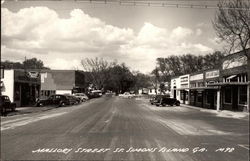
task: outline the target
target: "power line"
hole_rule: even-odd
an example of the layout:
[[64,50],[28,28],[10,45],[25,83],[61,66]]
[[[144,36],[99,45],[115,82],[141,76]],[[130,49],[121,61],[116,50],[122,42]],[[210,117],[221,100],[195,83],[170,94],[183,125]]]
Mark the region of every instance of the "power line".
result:
[[[218,5],[206,4],[197,4],[197,2],[219,2],[219,0],[5,0],[5,2],[10,1],[22,2],[27,1],[38,2],[38,1],[57,2],[72,2],[81,3],[100,4],[112,4],[126,6],[140,6],[159,7],[164,7],[181,8],[185,8],[204,9],[218,9],[219,7]],[[250,8],[231,8],[226,6],[222,6],[223,9],[234,10],[245,10],[250,11]],[[242,0],[242,1],[250,3],[250,0]],[[184,2],[194,2],[192,3],[182,3]],[[171,2],[179,2],[177,3],[169,3]],[[224,0],[227,1],[231,1],[229,0]],[[196,5],[195,3],[196,1]]]

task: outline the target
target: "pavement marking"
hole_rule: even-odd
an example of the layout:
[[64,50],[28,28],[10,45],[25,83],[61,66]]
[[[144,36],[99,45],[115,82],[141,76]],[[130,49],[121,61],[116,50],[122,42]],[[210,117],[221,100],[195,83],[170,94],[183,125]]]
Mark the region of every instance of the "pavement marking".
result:
[[206,135],[232,135],[232,133],[230,132],[226,132],[214,129],[213,130],[213,126],[197,126],[189,124],[187,123],[189,122],[184,122],[180,120],[174,120],[159,118],[157,119],[155,118],[152,120],[160,123],[164,126],[168,128],[170,128],[176,132],[181,135],[195,135],[199,136]]
[[67,112],[60,112],[62,113],[57,113],[48,115],[48,114],[41,116],[36,117],[35,115],[36,118],[32,117],[28,118],[28,119],[17,122],[12,122],[9,124],[1,125],[1,131],[9,129],[13,129],[20,126],[27,125],[27,124],[35,122],[46,119],[59,116],[64,114]]
[[32,117],[23,117],[21,118],[12,120],[4,121],[1,120],[1,126],[8,123],[11,123],[23,120],[31,118]]
[[245,149],[250,150],[249,147],[249,145],[245,144],[239,144],[237,145]]

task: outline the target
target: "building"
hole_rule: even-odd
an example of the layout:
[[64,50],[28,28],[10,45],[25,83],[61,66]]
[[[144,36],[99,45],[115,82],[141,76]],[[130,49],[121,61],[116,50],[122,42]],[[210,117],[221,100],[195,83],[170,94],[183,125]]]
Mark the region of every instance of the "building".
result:
[[[220,81],[216,83],[212,84],[209,84],[209,86],[218,86],[220,89],[219,95],[222,95],[219,97],[220,101],[220,106],[219,108],[223,110],[244,111],[249,111],[249,109],[247,109],[247,104],[248,100],[247,96],[248,82],[247,73],[250,69],[247,68],[247,56],[241,51],[227,56],[222,60],[222,64],[220,76]],[[248,54],[250,54],[250,49],[248,49]]]
[[185,104],[189,104],[189,94],[190,78],[189,80],[190,75],[188,74],[180,76],[180,88],[177,88],[178,91],[177,94],[179,96],[181,97],[179,99],[181,103]]
[[[171,81],[171,91],[172,97],[179,99],[183,103],[188,103],[191,105],[203,108],[222,110],[245,111],[249,111],[249,97],[247,93],[249,93],[249,84],[247,76],[249,70],[250,70],[247,66],[248,62],[247,57],[242,51],[240,52],[234,53],[224,57],[221,64],[223,65],[217,69],[213,69],[205,71],[199,71],[195,73],[190,73],[190,74],[172,78]],[[248,54],[250,54],[250,49],[248,49]],[[180,97],[178,96],[180,91]]]
[[189,84],[190,86],[189,79],[189,74],[185,75],[184,75],[177,77],[172,78],[170,84],[170,96],[179,100],[180,100],[181,103],[185,104],[189,104]]
[[179,100],[180,100],[180,92],[179,92],[176,90],[180,88],[180,78],[179,77],[175,77],[171,79],[170,86],[170,92],[171,92],[170,96]]
[[204,91],[205,84],[204,83],[204,76],[203,72],[198,72],[200,73],[190,74],[190,91],[189,95],[190,101],[189,100],[190,105],[198,106],[199,107],[203,107],[204,105],[205,92]]
[[50,96],[52,94],[71,94],[79,92],[85,92],[85,90],[87,87],[87,85],[85,81],[85,75],[83,71],[67,70],[42,70],[41,73],[41,96],[42,98]]
[[211,70],[205,71],[204,74],[205,92],[205,100],[204,107],[207,108],[214,109],[218,109],[216,108],[220,106],[218,106],[220,102],[219,101],[218,103],[219,99],[218,97],[220,96],[219,94],[220,90],[218,86],[209,86],[219,82],[220,80],[220,70],[218,69],[213,69]]
[[40,82],[40,76],[39,72],[30,70],[18,69],[5,69],[3,78],[0,79],[2,80],[1,89],[2,95],[8,95],[11,101],[16,103],[17,107],[34,105],[36,98],[39,96],[41,83]]
[[215,109],[217,108],[217,95],[218,87],[216,86],[209,86],[207,85],[213,84],[219,82],[219,69],[214,69],[206,71],[190,74],[190,96],[189,94],[190,100],[190,105],[191,105],[204,108]]

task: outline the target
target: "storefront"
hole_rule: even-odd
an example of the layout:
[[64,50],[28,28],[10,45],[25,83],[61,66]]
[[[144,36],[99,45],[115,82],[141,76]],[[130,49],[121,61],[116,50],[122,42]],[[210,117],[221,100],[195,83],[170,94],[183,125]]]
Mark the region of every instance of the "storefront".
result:
[[26,70],[18,69],[13,69],[9,70],[5,70],[4,73],[4,78],[1,80],[3,81],[2,94],[5,95],[9,96],[9,97],[11,101],[16,103],[17,107],[22,106],[31,106],[35,104],[35,99],[39,96],[40,90],[40,76],[39,72],[35,71]]
[[205,106],[204,105],[204,94],[205,96],[204,89],[205,91],[204,87],[205,87],[204,83],[204,79],[203,72],[201,73],[191,74],[190,77],[190,105],[201,107]]
[[205,80],[205,87],[206,85],[205,92],[205,102],[204,107],[207,108],[213,109],[217,109],[217,94],[219,91],[220,90],[218,86],[208,86],[215,83],[218,83],[220,80],[220,70],[218,69],[214,69],[212,70],[206,71],[204,72]]
[[222,62],[222,67],[220,76],[220,80],[218,83],[210,84],[208,85],[211,86],[219,86],[220,90],[221,98],[220,96],[221,101],[221,105],[220,109],[223,110],[243,111],[247,111],[247,85],[248,87],[247,70],[247,58],[242,51],[237,53],[231,54],[225,57]]

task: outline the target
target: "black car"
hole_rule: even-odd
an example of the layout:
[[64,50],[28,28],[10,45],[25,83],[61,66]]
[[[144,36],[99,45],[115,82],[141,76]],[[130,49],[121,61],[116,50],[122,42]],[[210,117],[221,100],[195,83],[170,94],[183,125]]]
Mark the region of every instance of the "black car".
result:
[[8,96],[4,95],[1,95],[0,98],[0,102],[1,114],[5,114],[8,110],[13,111],[15,111],[16,107],[16,103],[11,102]]
[[180,101],[175,98],[171,98],[167,95],[158,95],[153,99],[155,100],[151,101],[151,104],[155,104],[157,106],[164,106],[168,105],[173,106],[173,105],[180,106]]
[[47,99],[43,100],[38,99],[36,103],[36,107],[37,106],[53,105],[61,107],[62,106],[70,105],[71,103],[70,99],[66,96],[65,95],[61,95],[55,94],[57,95],[52,95]]

